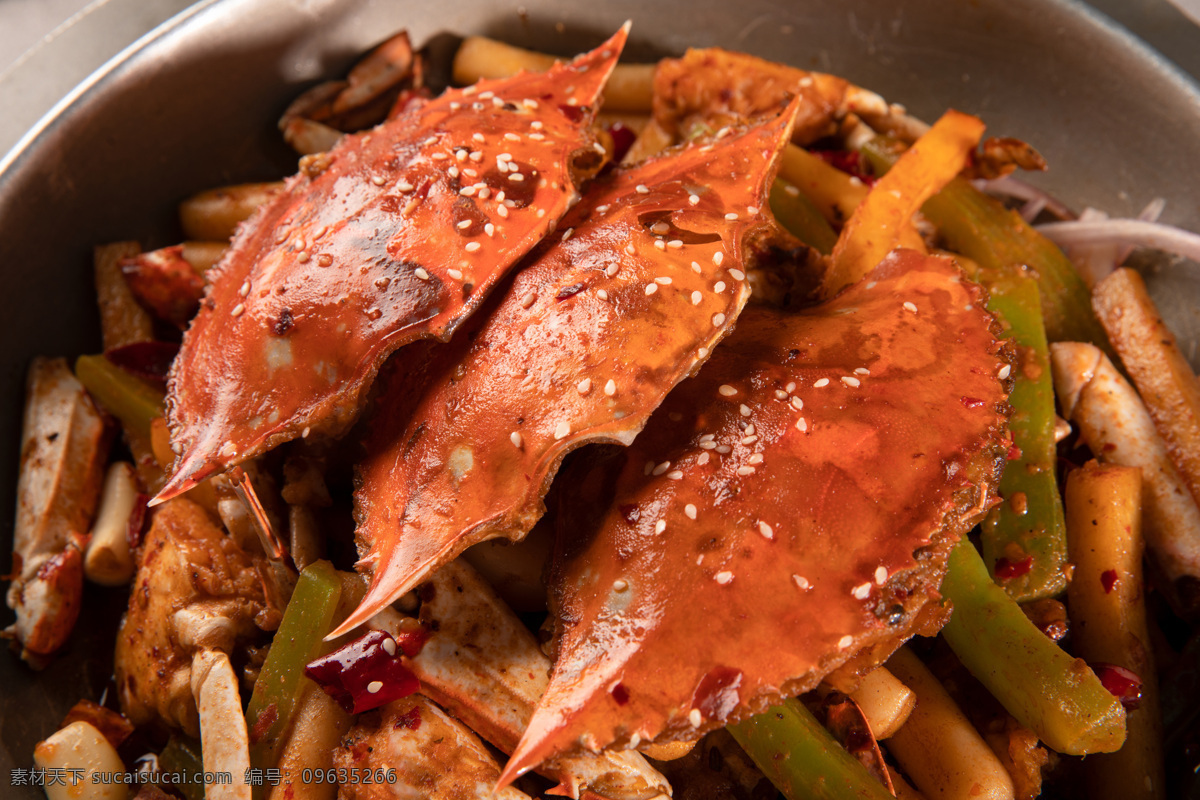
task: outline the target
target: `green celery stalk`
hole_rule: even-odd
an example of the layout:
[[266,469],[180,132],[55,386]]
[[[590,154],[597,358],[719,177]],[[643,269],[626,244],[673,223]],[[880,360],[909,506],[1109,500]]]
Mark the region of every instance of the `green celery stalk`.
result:
[[302,571],[255,685],[247,711],[247,727],[250,737],[250,757],[252,766],[264,769],[275,767],[306,679],[303,673],[306,664],[330,649],[322,639],[332,629],[342,592],[342,578],[329,561],[315,561]]
[[891,800],[892,796],[856,759],[847,752],[799,701],[787,698],[783,703],[740,723],[729,725],[728,730],[761,770],[789,800]]
[[151,435],[151,422],[164,416],[164,394],[157,389],[115,365],[102,355],[83,355],[77,359],[75,367],[76,377],[94,399],[106,410],[119,419],[124,426],[148,440]]
[[813,202],[796,187],[781,179],[775,179],[769,194],[769,202],[771,210],[780,224],[804,243],[825,255],[830,255],[837,240],[837,235]]
[[965,538],[951,551],[947,574],[942,585],[942,593],[953,605],[953,614],[941,633],[962,663],[1020,723],[1032,730],[1049,747],[1063,754],[1080,755],[1119,750],[1125,739],[1125,713],[1118,699],[1107,691],[1086,663],[1069,655],[1043,633],[1028,619],[1014,600],[992,580],[974,545]]
[[998,490],[1005,501],[991,511],[981,527],[984,559],[996,577],[996,563],[1001,557],[1017,565],[1026,558],[1032,559],[1028,572],[998,581],[1014,599],[1022,602],[1059,595],[1066,587],[1065,567],[1068,561],[1064,513],[1055,473],[1056,453],[1054,437],[1055,401],[1037,282],[1029,276],[1008,274],[997,277],[985,270],[975,277],[990,290],[988,308],[1008,323],[1008,332],[1021,357],[1014,370],[1014,387],[1009,399],[1013,411],[1009,427],[1021,456],[1008,462]]

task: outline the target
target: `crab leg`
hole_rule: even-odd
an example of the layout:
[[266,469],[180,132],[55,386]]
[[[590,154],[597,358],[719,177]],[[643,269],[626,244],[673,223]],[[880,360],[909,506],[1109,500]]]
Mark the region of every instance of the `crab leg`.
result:
[[[551,663],[527,628],[467,563],[460,558],[440,568],[419,591],[424,600],[420,614],[422,624],[433,632],[418,654],[406,663],[422,684],[422,693],[450,711],[473,730],[506,753],[514,750],[547,684]],[[560,782],[550,793],[579,798],[582,790],[613,800],[645,800],[671,792],[667,780],[634,751],[567,756],[542,764],[538,772]],[[403,633],[403,615],[386,608],[368,624],[398,636]]]
[[911,633],[937,593],[950,547],[984,512],[1005,452],[1006,390],[998,375],[1008,362],[978,286],[959,279],[959,269],[948,260],[899,249],[836,299],[798,314],[751,309],[698,375],[671,394],[630,449],[576,463],[559,506],[559,538],[550,575],[551,604],[559,619],[558,656],[547,692],[505,771],[505,780],[581,744],[591,750],[649,740],[690,739],[812,687],[829,672],[849,662],[879,661]]
[[350,424],[381,363],[397,348],[421,338],[447,338],[480,304],[506,271],[538,242],[578,197],[573,179],[600,166],[605,154],[592,148],[590,124],[597,98],[625,42],[627,26],[596,50],[541,75],[525,74],[444,93],[365,133],[346,136],[332,151],[307,158],[304,167],[242,227],[214,276],[199,313],[188,330],[171,375],[168,417],[178,461],[157,502],[176,496],[208,476],[309,432],[337,434]]
[[333,635],[357,626],[474,543],[497,536],[521,539],[543,513],[542,498],[566,453],[595,440],[628,445],[668,391],[701,363],[730,328],[750,294],[744,271],[744,239],[767,225],[762,206],[797,103],[769,122],[656,159],[621,174],[565,218],[561,235],[520,272],[482,319],[446,347],[400,353],[385,386],[356,495],[361,569],[373,571],[373,582],[363,603]]

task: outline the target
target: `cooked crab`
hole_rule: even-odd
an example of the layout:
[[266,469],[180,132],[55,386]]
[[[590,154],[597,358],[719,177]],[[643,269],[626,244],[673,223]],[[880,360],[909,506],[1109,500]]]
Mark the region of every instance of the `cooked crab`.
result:
[[347,136],[329,152],[308,157],[302,170],[240,229],[187,333],[171,374],[168,415],[178,462],[158,502],[184,492],[206,477],[308,432],[337,434],[349,426],[381,363],[397,348],[421,338],[449,338],[510,268],[538,242],[577,198],[577,180],[602,164],[604,154],[593,149],[590,126],[597,99],[626,39],[625,28],[600,47],[543,75],[526,74],[443,93],[366,132]]

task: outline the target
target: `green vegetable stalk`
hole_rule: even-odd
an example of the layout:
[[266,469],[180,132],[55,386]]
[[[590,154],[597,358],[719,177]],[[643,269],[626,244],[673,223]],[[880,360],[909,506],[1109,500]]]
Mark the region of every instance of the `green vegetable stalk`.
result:
[[275,767],[291,723],[303,686],[305,665],[329,649],[322,638],[332,629],[342,593],[342,578],[328,561],[315,561],[301,573],[259,675],[247,711],[247,724],[250,740],[250,757],[252,766],[264,769]]
[[172,735],[158,756],[158,772],[186,776],[190,779],[168,784],[181,794],[187,800],[205,800],[205,786],[198,777],[204,772],[200,741],[176,733]]
[[837,235],[813,202],[793,185],[781,179],[776,179],[772,186],[769,197],[770,208],[780,224],[803,242],[824,255],[829,255],[837,241]]
[[115,365],[102,355],[83,355],[76,360],[75,375],[96,401],[107,411],[117,417],[126,428],[149,441],[152,421],[164,415],[164,397],[162,392]]
[[1009,401],[1014,410],[1009,425],[1020,457],[1008,462],[998,492],[1006,500],[990,512],[983,525],[982,543],[985,562],[991,566],[993,577],[1019,602],[1059,595],[1066,587],[1065,567],[1068,560],[1063,506],[1056,480],[1054,428],[1055,404],[1046,337],[1042,325],[1038,286],[1032,278],[1011,273],[998,276],[985,270],[975,277],[990,290],[989,308],[1008,323],[1010,337],[1020,356],[1014,371],[1015,384]]
[[1019,722],[1032,730],[1049,747],[1061,753],[1080,755],[1119,750],[1125,739],[1125,713],[1118,699],[1107,691],[1086,663],[1069,655],[1048,638],[1025,615],[1015,601],[993,581],[973,544],[965,539],[953,549],[941,592],[953,605],[953,614],[941,633],[963,664]]
[[891,800],[892,796],[854,757],[849,754],[798,700],[790,699],[741,723],[730,725],[727,729],[762,771],[789,800]]

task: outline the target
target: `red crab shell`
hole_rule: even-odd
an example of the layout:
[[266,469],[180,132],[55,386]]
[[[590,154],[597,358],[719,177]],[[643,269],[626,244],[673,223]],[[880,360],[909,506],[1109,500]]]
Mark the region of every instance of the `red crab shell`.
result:
[[373,582],[363,603],[332,636],[360,624],[470,545],[496,536],[521,539],[543,512],[542,499],[566,453],[590,441],[630,443],[668,391],[697,367],[729,329],[749,296],[743,265],[744,238],[768,224],[760,210],[798,105],[794,102],[772,120],[702,145],[698,143],[620,173],[564,218],[561,235],[516,275],[484,320],[467,327],[448,345],[399,354],[379,407],[356,497],[361,566],[373,571]]
[[557,659],[550,684],[505,772],[504,781],[559,753],[660,739],[692,738],[808,688],[865,647],[883,651],[900,644],[895,629],[913,623],[920,606],[934,598],[945,563],[913,555],[935,541],[949,546],[983,511],[1004,452],[1007,407],[1002,368],[1007,362],[979,290],[949,260],[899,249],[883,261],[865,280],[823,305],[792,315],[760,307],[747,310],[705,367],[671,394],[632,446],[603,463],[571,472],[559,504],[559,539],[550,576],[551,598],[560,621]]
[[317,155],[239,231],[184,341],[171,378],[168,412],[178,462],[158,501],[177,495],[208,476],[309,431],[338,434],[352,421],[382,361],[398,347],[420,338],[446,338],[478,307],[499,278],[538,242],[578,197],[571,172],[583,162],[600,163],[589,132],[594,106],[624,44],[627,26],[597,49],[539,75],[525,73],[442,94],[363,134],[348,135],[328,153]]

